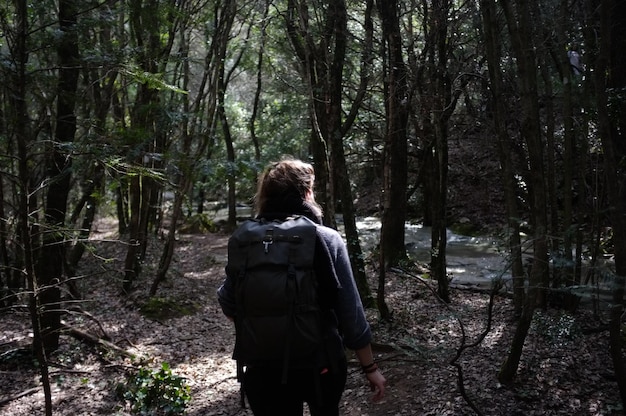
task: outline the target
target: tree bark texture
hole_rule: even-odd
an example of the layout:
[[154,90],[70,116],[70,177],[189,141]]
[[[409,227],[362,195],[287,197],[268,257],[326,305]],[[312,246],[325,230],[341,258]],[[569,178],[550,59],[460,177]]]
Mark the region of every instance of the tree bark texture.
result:
[[386,51],[387,71],[384,75],[386,92],[385,103],[385,117],[386,121],[384,145],[383,183],[383,206],[380,248],[383,252],[384,268],[397,264],[400,260],[406,257],[405,238],[405,224],[407,208],[406,196],[407,182],[407,126],[409,114],[409,89],[407,81],[407,70],[404,62],[397,0],[377,1],[377,7],[381,18],[383,35]]
[[521,116],[521,135],[525,142],[528,150],[528,161],[530,168],[530,190],[533,245],[533,260],[529,278],[529,284],[523,310],[515,332],[510,351],[501,368],[498,378],[504,384],[510,384],[513,380],[518,368],[524,343],[534,312],[539,291],[546,291],[541,286],[548,269],[547,221],[546,214],[546,192],[544,178],[543,144],[541,134],[537,87],[537,65],[533,45],[531,7],[527,1],[517,0],[500,0],[503,9],[517,62],[517,68],[519,77]]
[[215,50],[218,64],[217,87],[218,85],[217,97],[218,101],[217,106],[217,116],[220,123],[226,149],[228,166],[227,173],[228,224],[231,229],[235,228],[237,219],[236,216],[236,164],[232,133],[226,113],[225,102],[225,97],[227,86],[227,80],[225,64],[226,58],[227,48],[230,32],[236,12],[236,1],[226,2],[220,21],[220,26],[219,35],[216,40]]
[[432,113],[434,121],[434,145],[432,154],[434,171],[431,178],[432,188],[432,213],[431,252],[431,273],[438,285],[438,296],[446,303],[450,303],[449,284],[447,270],[446,252],[447,242],[447,212],[448,140],[447,119],[445,109],[452,104],[451,100],[450,87],[446,68],[448,53],[447,25],[450,2],[446,0],[437,0],[432,2],[430,29],[433,44],[429,54],[430,66],[433,72],[433,80],[434,88]]
[[72,0],[59,1],[59,22],[61,35],[57,50],[59,65],[57,93],[57,110],[55,140],[47,161],[47,176],[50,182],[47,190],[44,214],[45,221],[42,245],[36,265],[36,272],[38,284],[41,290],[39,296],[43,311],[41,318],[43,343],[47,354],[59,348],[60,310],[60,287],[65,257],[65,233],[63,229],[67,210],[67,201],[70,189],[71,156],[62,151],[62,144],[74,141],[76,126],[75,105],[79,71],[79,56],[77,30],[77,3]]
[[500,65],[501,59],[501,50],[498,38],[500,25],[497,19],[496,3],[492,0],[481,0],[481,10],[483,21],[483,29],[489,73],[491,96],[493,112],[492,114],[495,132],[497,139],[497,148],[502,170],[508,227],[507,231],[513,289],[513,295],[514,313],[516,317],[520,316],[523,308],[525,292],[524,284],[525,278],[522,256],[520,230],[520,215],[517,200],[517,186],[514,175],[510,137],[507,130],[506,119],[507,108],[503,83],[503,77]]
[[626,101],[623,96],[626,89],[626,40],[623,35],[623,29],[626,22],[626,3],[620,0],[601,0],[600,12],[601,42],[598,60],[597,79],[598,108],[607,109],[599,113],[599,118],[607,179],[610,213],[614,237],[615,273],[609,327],[610,352],[622,403],[626,403],[626,366],[623,355],[622,318],[624,311],[624,298],[626,275]]
[[365,266],[356,223],[356,217],[350,180],[347,167],[343,140],[345,128],[342,124],[343,110],[342,106],[343,84],[343,71],[345,63],[348,29],[348,19],[345,1],[341,0],[330,1],[328,20],[334,24],[329,28],[332,32],[327,34],[333,41],[333,55],[329,74],[328,91],[329,100],[327,108],[328,138],[331,150],[330,154],[333,177],[333,182],[337,184],[339,198],[341,202],[341,208],[349,255],[352,268],[359,292],[365,306],[373,306],[373,301],[365,270]]
[[31,179],[29,154],[28,149],[32,143],[31,136],[31,126],[26,98],[28,86],[27,77],[28,54],[27,45],[29,38],[29,25],[27,5],[25,1],[16,2],[15,17],[16,24],[15,43],[11,45],[12,54],[15,58],[15,72],[11,74],[11,107],[13,112],[11,116],[15,125],[14,136],[17,148],[18,182],[19,192],[17,213],[19,217],[17,228],[21,249],[21,268],[15,272],[25,276],[28,292],[28,308],[32,324],[33,336],[33,352],[37,359],[43,387],[46,416],[52,416],[52,398],[46,350],[44,345],[40,315],[41,304],[35,266],[34,252],[35,252],[33,232],[30,213],[34,211],[37,206],[31,205],[32,199]]

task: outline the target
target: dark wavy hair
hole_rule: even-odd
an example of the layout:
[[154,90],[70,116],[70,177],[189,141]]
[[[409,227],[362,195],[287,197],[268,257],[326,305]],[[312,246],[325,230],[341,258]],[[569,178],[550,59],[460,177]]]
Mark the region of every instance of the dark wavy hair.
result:
[[[265,169],[258,180],[255,198],[255,210],[257,214],[266,211],[270,201],[296,197],[303,201],[307,201],[311,205],[318,211],[316,214],[321,215],[321,209],[317,203],[313,200],[313,192],[315,176],[314,169],[312,165],[297,159],[287,158],[269,165]],[[307,200],[307,193],[311,193],[311,200]]]

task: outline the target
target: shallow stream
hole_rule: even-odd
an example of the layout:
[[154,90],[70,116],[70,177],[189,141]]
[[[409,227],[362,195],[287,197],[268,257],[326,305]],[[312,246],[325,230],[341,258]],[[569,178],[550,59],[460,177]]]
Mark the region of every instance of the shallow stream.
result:
[[[459,235],[447,230],[447,248],[446,252],[447,270],[450,277],[452,286],[460,286],[482,288],[490,288],[494,279],[501,278],[506,282],[510,282],[511,276],[508,270],[505,257],[494,239],[485,237],[472,237]],[[405,242],[408,253],[412,259],[422,263],[430,263],[431,237],[431,228],[409,223],[405,226]],[[368,251],[375,247],[378,243],[380,231],[380,219],[373,217],[366,217],[358,220],[357,224],[363,250]]]
[[[502,279],[505,291],[512,292],[512,279],[509,264],[506,257],[507,253],[496,239],[488,237],[473,237],[456,234],[448,229],[446,254],[447,270],[451,287],[489,290],[495,279]],[[615,281],[613,259],[602,259],[596,271],[599,280],[592,285],[586,285],[582,284],[568,288],[570,292],[580,297],[582,304],[594,305],[603,310],[607,310],[611,306],[612,286]],[[418,262],[429,264],[430,260],[431,240],[431,228],[416,224],[407,223],[405,227],[405,242],[409,256]],[[381,224],[379,219],[374,217],[366,217],[358,220],[357,224],[363,251],[367,252],[378,244]]]

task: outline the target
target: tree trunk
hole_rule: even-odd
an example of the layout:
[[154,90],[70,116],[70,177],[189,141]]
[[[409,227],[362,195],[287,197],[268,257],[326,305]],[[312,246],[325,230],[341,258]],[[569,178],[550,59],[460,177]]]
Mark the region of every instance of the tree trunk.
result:
[[[546,215],[546,232],[557,236],[561,231],[559,220],[558,186],[556,176],[556,160],[555,155],[556,151],[555,136],[555,110],[551,74],[548,70],[548,53],[546,44],[549,43],[547,36],[543,37],[539,33],[535,35],[538,39],[536,43],[542,45],[537,50],[537,57],[538,69],[544,86],[543,95],[543,103],[544,109],[541,113],[546,117],[540,120],[541,125],[545,132],[545,161],[547,175],[545,182],[547,210]],[[548,295],[550,286],[559,286],[561,281],[562,267],[546,268],[546,272],[541,277],[541,284],[542,290],[538,291],[539,297],[537,301],[538,306],[545,309],[548,305]],[[554,259],[561,256],[560,240],[552,237],[550,251]],[[544,27],[537,3],[532,3],[535,8],[533,12],[534,20],[539,27]],[[562,189],[562,194],[571,193],[571,187]],[[551,271],[553,276],[551,279]]]
[[481,0],[481,11],[483,19],[483,28],[489,73],[494,127],[496,132],[498,153],[502,169],[502,175],[508,225],[508,248],[510,255],[511,270],[513,285],[513,300],[515,317],[521,316],[525,294],[524,283],[525,277],[522,256],[519,218],[520,216],[517,204],[517,188],[511,156],[511,139],[508,134],[505,115],[507,111],[502,75],[500,64],[501,60],[501,52],[499,38],[499,25],[496,17],[497,13],[494,0]]
[[[208,146],[212,141],[215,124],[224,100],[223,92],[226,82],[223,75],[225,70],[223,63],[230,38],[229,34],[231,30],[234,16],[234,3],[227,3],[224,10],[215,10],[217,27],[212,48],[208,49],[205,63],[203,81],[197,93],[207,101],[201,104],[200,98],[194,101],[187,94],[182,97],[183,113],[190,115],[182,120],[181,134],[180,139],[175,142],[170,150],[173,162],[180,170],[175,177],[175,197],[165,243],[154,279],[149,292],[150,296],[156,295],[160,283],[164,281],[172,260],[176,242],[176,232],[179,220],[183,215],[183,204],[187,196],[192,200],[194,175],[198,166],[205,158],[210,160],[212,149]],[[181,27],[182,36],[181,44],[185,46],[180,52],[183,61],[182,70],[182,89],[189,92],[189,86],[192,81],[192,72],[190,63],[188,45],[184,42],[188,32],[186,27]],[[195,130],[204,118],[211,132],[199,135]],[[202,213],[203,209],[204,193],[199,192],[198,213]],[[193,140],[199,136],[203,137],[198,143]],[[203,177],[202,182],[207,178]]]
[[225,65],[227,48],[228,42],[230,38],[230,32],[236,12],[236,1],[225,2],[219,33],[215,40],[216,54],[218,65],[217,116],[221,125],[225,145],[227,153],[227,174],[228,224],[231,229],[235,228],[237,219],[236,216],[236,179],[237,173],[233,140],[230,127],[226,113],[225,104],[225,97],[227,85],[227,81]]
[[329,74],[329,94],[330,100],[327,112],[328,116],[327,120],[329,133],[334,180],[338,187],[338,193],[341,203],[344,227],[352,269],[362,301],[366,307],[373,306],[374,304],[368,283],[358,233],[352,192],[344,150],[343,141],[344,137],[343,132],[346,128],[342,126],[342,87],[347,39],[347,12],[345,2],[341,0],[337,0],[330,3],[329,16],[334,25],[331,29],[334,36],[334,51],[331,70]]
[[447,79],[446,68],[448,53],[447,49],[448,41],[447,35],[450,3],[446,0],[437,0],[432,3],[431,18],[431,32],[433,36],[433,46],[430,50],[432,55],[431,61],[434,72],[434,91],[432,112],[434,117],[434,133],[435,141],[433,156],[434,174],[432,178],[433,197],[432,202],[431,274],[438,284],[438,296],[446,303],[450,303],[449,284],[447,272],[446,250],[447,244],[447,207],[448,147],[448,138],[446,108],[451,105],[451,98],[449,82]]
[[261,29],[257,59],[256,70],[256,85],[253,102],[252,111],[250,116],[249,125],[250,136],[254,147],[255,161],[260,162],[261,158],[261,154],[259,142],[256,132],[256,126],[262,89],[263,71],[263,65],[267,35],[268,17],[270,5],[270,0],[265,0],[265,3],[261,20],[262,24]]
[[[83,186],[83,195],[74,210],[70,218],[70,223],[75,224],[82,212],[83,218],[73,245],[68,251],[67,262],[67,273],[69,278],[74,277],[79,262],[85,250],[85,245],[83,241],[87,239],[93,226],[98,206],[103,199],[103,188],[105,181],[105,171],[104,164],[95,158],[90,163],[86,163]],[[84,71],[85,81],[90,87],[90,91],[94,100],[94,106],[93,115],[95,119],[93,129],[97,137],[106,137],[106,126],[112,102],[113,90],[119,73],[113,68],[105,67],[103,68],[94,68]],[[100,32],[96,42],[108,53],[113,53],[113,42],[110,30],[105,29]],[[118,215],[120,235],[125,233],[127,222],[123,215]],[[75,298],[79,298],[78,289],[70,283],[72,294]],[[112,9],[103,9],[100,17],[105,18]],[[120,195],[118,186],[116,196]]]
[[[575,271],[575,263],[572,254],[577,235],[578,225],[574,223],[573,193],[574,175],[575,167],[584,165],[578,163],[585,158],[580,156],[575,147],[575,138],[572,87],[574,78],[567,55],[563,49],[566,44],[566,29],[568,25],[568,0],[561,0],[561,11],[558,28],[558,56],[557,63],[560,70],[563,87],[563,108],[562,112],[564,135],[564,146],[563,187],[563,220],[562,228],[564,233],[563,240],[563,252],[565,264],[561,271],[564,278],[562,283],[568,286],[576,284]],[[580,255],[577,250],[576,261],[579,261]]]
[[[89,175],[90,179],[86,185],[81,200],[77,206],[75,211],[71,217],[70,221],[73,225],[77,221],[79,213],[84,209],[83,219],[74,245],[68,250],[66,263],[68,278],[75,277],[78,264],[86,248],[84,241],[88,238],[96,215],[99,199],[96,195],[101,191],[104,181],[104,168],[102,164],[96,163],[92,168],[91,174]],[[76,298],[80,297],[79,293],[71,293]]]
[[598,109],[607,109],[598,113],[603,148],[608,190],[610,217],[612,223],[615,261],[615,277],[610,315],[609,330],[610,352],[622,402],[626,404],[626,366],[623,354],[622,319],[624,312],[624,299],[626,272],[626,171],[624,167],[626,163],[626,102],[623,98],[623,93],[626,89],[626,40],[623,35],[623,29],[626,24],[626,3],[621,0],[602,0],[600,8],[600,33],[601,41],[596,74]]
[[15,72],[12,79],[13,83],[11,99],[12,117],[15,127],[14,133],[17,147],[18,183],[19,190],[17,215],[19,216],[17,230],[19,236],[21,251],[20,256],[23,262],[23,267],[15,271],[23,274],[26,278],[28,293],[28,308],[32,324],[33,336],[33,352],[38,362],[44,393],[45,410],[46,416],[52,416],[52,398],[48,364],[45,346],[43,341],[42,328],[40,317],[41,304],[38,296],[39,289],[36,276],[33,255],[35,251],[31,226],[31,218],[30,213],[39,208],[31,205],[32,200],[29,196],[33,191],[30,186],[30,164],[28,149],[31,143],[30,123],[27,102],[27,71],[28,59],[27,46],[29,26],[27,5],[25,1],[16,2],[15,18],[16,24],[15,43],[11,52],[15,60]]
[[380,241],[384,264],[380,267],[388,268],[406,257],[405,238],[405,224],[407,209],[406,192],[408,180],[407,175],[407,125],[409,113],[409,90],[407,82],[407,70],[404,62],[397,0],[383,1],[378,0],[377,4],[378,10],[381,17],[383,37],[386,45],[387,69],[385,86],[386,90],[385,102],[386,122],[384,146],[383,185],[383,204],[381,234]]
[[130,199],[128,178],[123,175],[118,175],[119,179],[118,184],[115,189],[116,210],[118,225],[118,232],[120,236],[122,236],[129,232],[130,223],[129,212],[129,199]]
[[172,45],[171,38],[164,39],[162,35],[169,25],[175,25],[179,22],[174,18],[167,20],[162,11],[158,0],[131,0],[129,4],[129,24],[137,54],[138,66],[149,80],[139,83],[133,107],[130,113],[131,127],[139,136],[140,142],[134,146],[130,163],[137,166],[137,171],[130,172],[129,201],[130,216],[128,248],[125,259],[125,275],[123,285],[124,292],[128,293],[141,270],[141,262],[145,256],[151,220],[155,219],[155,205],[161,191],[160,184],[154,176],[144,172],[153,169],[160,169],[162,164],[161,158],[167,148],[165,130],[166,126],[161,113],[160,94],[151,77],[157,78],[159,73],[164,71]]
[[515,332],[510,351],[501,368],[498,378],[503,384],[510,384],[513,380],[518,368],[523,346],[535,310],[537,291],[546,289],[540,287],[547,272],[548,257],[546,205],[543,160],[543,146],[541,135],[537,88],[536,59],[534,49],[528,46],[533,45],[531,8],[527,1],[515,0],[515,12],[512,7],[510,0],[501,0],[500,3],[503,8],[517,61],[521,95],[521,133],[527,145],[530,170],[531,214],[533,230],[533,261],[529,279],[529,286],[521,317]]
[[60,284],[62,280],[63,264],[65,258],[64,247],[64,226],[67,209],[67,201],[70,188],[71,157],[61,151],[61,144],[74,141],[76,126],[75,105],[79,71],[78,60],[78,42],[76,29],[77,19],[77,6],[74,0],[59,1],[59,20],[61,35],[57,51],[59,62],[56,129],[55,134],[56,139],[47,164],[47,175],[50,181],[48,188],[44,213],[46,227],[42,245],[36,265],[36,272],[38,284],[41,289],[39,296],[44,311],[41,317],[42,334],[44,347],[47,353],[57,350],[59,346],[60,326],[60,296]]
[[141,239],[140,234],[140,211],[142,196],[141,192],[142,188],[141,183],[142,178],[138,175],[135,175],[130,178],[129,197],[130,198],[129,205],[130,212],[128,245],[124,265],[124,277],[122,285],[123,290],[127,295],[132,289],[134,283],[138,277],[140,272],[140,247],[139,247]]
[[[313,32],[309,26],[307,4],[294,1],[289,2],[290,13],[286,21],[289,38],[299,58],[303,77],[309,86],[312,132],[311,149],[315,162],[319,201],[324,206],[324,223],[335,228],[335,198],[340,199],[349,255],[353,272],[363,303],[367,306],[374,304],[368,283],[357,229],[351,184],[349,178],[343,143],[344,136],[354,119],[356,110],[362,99],[362,93],[355,101],[346,122],[342,125],[343,111],[342,106],[343,78],[348,30],[346,5],[344,0],[329,2],[324,16],[320,38],[315,40],[311,36]],[[362,78],[360,92],[365,91],[366,79]],[[368,63],[362,63],[362,70],[366,72]],[[366,42],[364,46],[366,50],[372,46]],[[368,3],[369,11],[372,3]],[[322,45],[317,49],[316,44]]]
[[[307,88],[310,123],[312,128],[310,146],[315,167],[316,183],[316,200],[323,208],[324,224],[336,229],[336,208],[335,204],[336,192],[332,161],[330,157],[330,134],[326,111],[329,106],[327,95],[329,91],[329,69],[332,64],[328,57],[333,55],[331,43],[334,33],[328,33],[327,27],[314,30],[320,33],[319,39],[313,38],[313,31],[310,26],[308,5],[306,1],[288,0],[288,12],[285,16],[287,35],[299,61],[299,71]],[[343,76],[342,71],[338,76]]]
[[170,219],[166,241],[153,282],[149,291],[149,296],[155,296],[157,292],[159,284],[164,281],[168,270],[172,260],[175,246],[177,223],[182,213],[182,206],[185,196],[185,192],[188,188],[189,180],[183,177],[180,189],[176,190],[175,200],[172,209],[172,215]]
[[225,87],[223,78],[224,74],[223,67],[220,76],[220,85],[218,94],[219,98],[218,111],[218,115],[222,129],[223,136],[227,152],[227,197],[228,217],[227,221],[228,225],[231,229],[235,228],[237,219],[236,216],[236,176],[235,155],[232,136],[225,110],[224,103]]
[[[8,235],[5,221],[0,221],[0,302],[0,308],[2,307],[11,305],[16,299],[16,293],[13,293],[11,286],[12,275],[9,254],[7,246]],[[4,201],[5,201],[4,192],[4,175],[0,173],[0,201]],[[4,202],[0,203],[0,218],[7,218],[4,207]],[[3,130],[0,134],[6,134]]]

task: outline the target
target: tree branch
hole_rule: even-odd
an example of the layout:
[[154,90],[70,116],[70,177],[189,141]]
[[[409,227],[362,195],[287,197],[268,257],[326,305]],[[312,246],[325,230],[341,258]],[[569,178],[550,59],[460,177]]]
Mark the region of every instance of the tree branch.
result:
[[122,355],[127,357],[134,358],[135,355],[122,348],[119,347],[111,342],[98,337],[76,328],[70,326],[66,324],[62,324],[60,328],[73,337],[88,344],[101,347],[112,350]]

